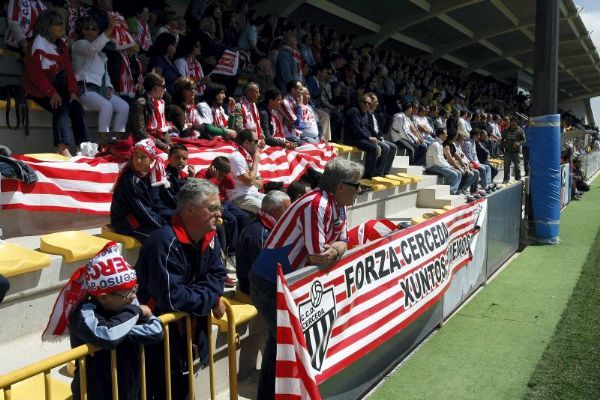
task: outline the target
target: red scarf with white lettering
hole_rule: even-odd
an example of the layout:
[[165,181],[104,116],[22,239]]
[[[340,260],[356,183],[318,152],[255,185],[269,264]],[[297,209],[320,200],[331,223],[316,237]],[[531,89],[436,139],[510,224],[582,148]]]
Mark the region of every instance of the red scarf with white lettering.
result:
[[152,103],[153,112],[148,120],[146,128],[149,134],[157,134],[166,132],[168,129],[164,112],[165,108],[165,104],[164,100],[160,99],[151,99]]
[[[38,17],[46,8],[41,0],[14,0],[8,2],[7,17],[7,21],[12,21],[18,24],[26,38],[31,38],[34,34],[34,28]],[[11,30],[7,29],[5,38],[5,42],[10,45],[16,47],[18,44]]]
[[258,140],[262,139],[262,130],[260,124],[260,120],[257,107],[255,103],[250,102],[244,95],[240,100],[241,106],[241,110],[243,121],[244,128],[254,130],[256,131]]
[[151,45],[152,45],[152,41],[149,27],[147,22],[136,19],[138,27],[138,37],[140,48],[144,51],[148,51]]
[[277,222],[275,218],[266,212],[261,210],[258,215],[259,218],[261,223],[267,230],[271,231]]
[[223,128],[227,128],[228,126],[228,116],[226,115],[224,110],[222,106],[218,106],[216,107],[211,107],[212,114],[213,118],[213,125],[219,127]]
[[68,14],[68,35],[70,39],[74,42],[77,38],[77,33],[75,29],[77,19],[88,15],[86,8],[82,7],[75,7],[67,6]]
[[128,26],[124,18],[120,13],[112,11],[107,11],[106,13],[108,18],[115,18],[117,21],[117,26],[115,27],[112,40],[115,44],[117,50],[121,50],[129,48],[135,45],[135,41],[129,32]]

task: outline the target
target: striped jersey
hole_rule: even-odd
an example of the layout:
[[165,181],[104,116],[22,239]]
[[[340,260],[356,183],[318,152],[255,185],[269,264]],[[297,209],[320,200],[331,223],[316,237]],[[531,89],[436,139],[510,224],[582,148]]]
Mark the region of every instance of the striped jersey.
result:
[[302,197],[292,204],[279,220],[273,229],[253,267],[254,272],[264,279],[275,284],[277,264],[281,263],[284,274],[292,272],[307,266],[309,262],[308,256],[323,253],[325,249],[324,245],[337,241],[347,241],[347,220],[345,207],[338,205],[333,195],[321,189],[316,189]]

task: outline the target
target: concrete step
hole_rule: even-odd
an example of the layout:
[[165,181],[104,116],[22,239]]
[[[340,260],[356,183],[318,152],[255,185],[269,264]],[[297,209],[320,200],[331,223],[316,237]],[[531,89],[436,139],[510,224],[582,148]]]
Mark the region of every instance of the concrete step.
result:
[[419,190],[416,203],[417,207],[428,208],[439,208],[448,205],[455,206],[460,204],[464,204],[465,201],[464,196],[456,196],[450,195],[450,187],[447,185],[433,185]]
[[424,167],[416,165],[407,165],[409,166],[396,167],[392,167],[392,168],[390,172],[393,173],[405,173],[409,175],[418,175],[416,176],[424,175]]
[[406,167],[410,165],[409,160],[410,159],[408,156],[400,155],[396,155],[394,159],[394,161],[392,165],[392,168],[397,168]]

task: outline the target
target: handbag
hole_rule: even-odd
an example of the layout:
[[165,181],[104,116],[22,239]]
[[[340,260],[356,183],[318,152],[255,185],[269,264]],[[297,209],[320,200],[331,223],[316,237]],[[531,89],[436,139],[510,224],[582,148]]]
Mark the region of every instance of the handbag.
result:
[[[5,110],[6,124],[10,130],[18,130],[23,125],[26,135],[29,135],[29,112],[24,89],[21,85],[7,85],[0,87],[0,100],[6,101],[6,108]],[[15,105],[16,125],[11,124],[10,113],[13,99]]]

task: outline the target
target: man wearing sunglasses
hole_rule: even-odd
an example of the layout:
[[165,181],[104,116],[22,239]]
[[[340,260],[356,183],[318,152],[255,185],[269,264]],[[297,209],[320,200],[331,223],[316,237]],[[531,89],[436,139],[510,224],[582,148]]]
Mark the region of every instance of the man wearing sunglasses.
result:
[[[154,313],[158,315],[168,312],[180,311],[187,312],[198,318],[196,333],[192,339],[199,347],[201,363],[206,363],[208,359],[207,324],[206,318],[212,313],[217,318],[221,318],[226,310],[220,298],[224,290],[224,282],[227,275],[221,257],[221,247],[216,235],[217,219],[222,216],[218,189],[214,184],[202,179],[190,178],[182,187],[177,197],[177,209],[171,223],[158,230],[147,239],[140,251],[140,256],[135,268],[138,272],[139,296],[143,303],[154,305]],[[170,336],[172,383],[172,399],[187,399],[187,373],[185,334],[174,328]],[[156,394],[160,398],[165,395],[163,368],[159,366],[164,364],[162,345],[148,350],[149,365],[156,365],[149,372],[149,398]]]
[[270,234],[249,275],[250,293],[255,305],[267,324],[269,332],[262,363],[257,399],[274,399],[275,381],[276,330],[276,284],[277,266],[281,265],[284,275],[313,264],[328,268],[334,265],[341,259],[347,248],[347,226],[346,207],[351,206],[361,191],[359,181],[363,173],[363,168],[360,164],[347,160],[337,158],[327,163],[318,188],[297,199],[277,221]]

